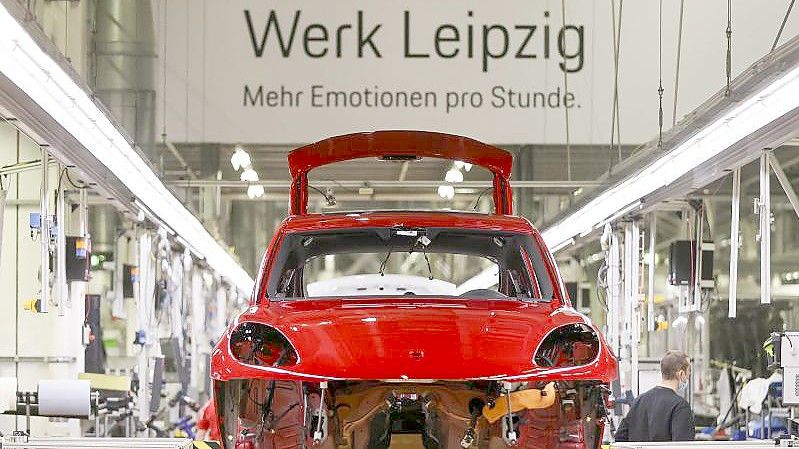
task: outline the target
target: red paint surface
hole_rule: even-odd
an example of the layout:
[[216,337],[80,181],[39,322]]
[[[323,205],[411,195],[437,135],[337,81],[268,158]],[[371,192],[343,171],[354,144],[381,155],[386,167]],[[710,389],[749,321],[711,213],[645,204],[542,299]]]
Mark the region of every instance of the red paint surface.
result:
[[506,215],[489,215],[476,213],[456,212],[409,211],[368,211],[364,212],[301,215],[287,217],[276,232],[267,249],[266,258],[258,283],[256,292],[250,304],[263,303],[266,299],[266,274],[271,272],[273,256],[277,251],[284,235],[294,232],[300,232],[347,229],[351,228],[398,227],[420,228],[427,227],[468,229],[488,231],[509,232],[531,235],[534,237],[547,266],[551,282],[555,286],[554,297],[558,304],[572,305],[567,297],[553,258],[547,249],[539,233],[526,218]]
[[616,363],[603,341],[598,358],[585,366],[568,368],[541,368],[533,363],[534,351],[549,331],[561,325],[585,322],[585,317],[568,307],[558,307],[556,303],[534,303],[511,300],[418,299],[359,298],[343,300],[296,300],[251,307],[231,325],[231,330],[241,322],[250,321],[265,323],[283,332],[296,348],[300,359],[297,365],[285,368],[254,367],[238,363],[230,354],[227,334],[219,343],[212,356],[212,377],[218,380],[255,377],[306,380],[337,379],[421,379],[454,380],[481,378],[511,378],[515,380],[590,379],[608,382],[616,377]]
[[510,214],[512,210],[512,194],[509,183],[512,167],[512,155],[508,152],[466,137],[434,132],[397,130],[365,133],[357,133],[329,138],[294,150],[288,156],[289,169],[292,177],[291,196],[291,215],[306,215],[308,198],[307,177],[309,171],[320,166],[354,159],[374,157],[385,158],[403,156],[429,157],[463,161],[486,168],[494,175],[493,192],[496,214]]

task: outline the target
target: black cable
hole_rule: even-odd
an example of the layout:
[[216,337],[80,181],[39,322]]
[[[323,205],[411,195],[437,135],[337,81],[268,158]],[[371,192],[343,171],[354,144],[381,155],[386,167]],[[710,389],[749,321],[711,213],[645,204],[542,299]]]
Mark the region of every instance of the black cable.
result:
[[735,423],[735,421],[730,422],[732,423],[727,423],[727,418],[730,414],[737,404],[737,402],[741,392],[743,391],[743,387],[738,389],[737,388],[737,392],[733,399],[724,416],[720,424],[716,427],[716,431],[721,429],[726,428]]
[[330,202],[330,198],[329,197],[326,193],[315,187],[310,185],[307,186],[320,194],[326,201]]
[[[426,249],[426,245],[420,242],[422,237],[420,237],[410,246],[409,253],[416,251],[416,247],[421,244],[421,251],[427,264],[429,274],[428,279],[433,280],[434,278],[430,261],[427,254]],[[428,239],[428,244],[430,243]]]
[[[341,189],[348,192],[353,193],[358,193],[358,189],[355,189],[349,188],[345,186],[338,181],[333,179],[328,179],[325,181],[331,182],[335,184]],[[364,187],[368,187],[367,183],[364,183]]]
[[663,147],[663,96],[664,90],[662,82],[662,46],[663,34],[662,30],[663,26],[663,22],[662,18],[663,14],[663,1],[660,0],[659,5],[659,13],[658,17],[659,23],[659,55],[658,59],[659,65],[659,74],[658,87],[657,91],[659,100],[658,115],[659,130],[658,133],[658,151],[662,151]]
[[82,186],[77,185],[71,178],[71,177],[68,170],[66,169],[65,168],[66,176],[66,177],[69,183],[75,188],[81,190],[90,188],[88,184],[84,182]]
[[428,257],[427,253],[424,249],[422,252],[428,268],[429,274],[429,280],[433,280],[434,278],[431,266],[430,261]]
[[379,274],[382,276],[386,275],[385,274],[385,269],[390,256],[391,256],[393,249],[389,245],[388,250],[386,256],[382,262],[379,269]]
[[776,48],[790,14],[796,0],[791,0],[778,32],[772,45],[771,49],[772,53]]
[[476,212],[479,205],[479,203],[485,193],[490,190],[493,190],[493,186],[486,188],[480,192],[472,208],[472,210]]

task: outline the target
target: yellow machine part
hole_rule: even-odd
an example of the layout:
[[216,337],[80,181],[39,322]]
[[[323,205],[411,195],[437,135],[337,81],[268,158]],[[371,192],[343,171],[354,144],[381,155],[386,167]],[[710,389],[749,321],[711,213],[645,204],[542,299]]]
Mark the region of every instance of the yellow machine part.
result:
[[38,299],[32,299],[24,302],[23,305],[24,310],[25,310],[37,313],[41,312],[41,301]]
[[[554,382],[549,382],[542,390],[536,389],[528,389],[512,392],[510,393],[511,411],[515,412],[526,409],[537,409],[548,408],[554,404],[556,397],[555,386]],[[503,394],[495,400],[494,408],[483,407],[483,415],[489,423],[493,423],[500,419],[508,413],[508,394]]]
[[119,376],[94,373],[78,373],[78,380],[89,380],[92,389],[96,389],[116,391],[126,392],[130,390],[131,386],[131,378],[127,376]]

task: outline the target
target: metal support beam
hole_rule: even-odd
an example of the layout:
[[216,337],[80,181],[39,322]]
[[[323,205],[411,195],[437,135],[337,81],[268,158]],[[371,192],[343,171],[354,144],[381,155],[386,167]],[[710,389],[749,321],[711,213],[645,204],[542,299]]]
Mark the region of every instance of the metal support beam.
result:
[[761,304],[770,304],[771,300],[770,283],[771,279],[770,260],[770,227],[771,223],[770,190],[769,150],[764,150],[760,158],[760,196],[758,201],[760,218],[759,225],[760,251],[760,260]]
[[[66,216],[64,194],[65,189],[62,182],[58,182],[56,193],[56,236],[54,290],[54,299],[58,309],[58,315],[62,317],[65,313],[65,304],[69,304],[68,291],[66,277]],[[60,181],[65,169],[61,164],[57,164],[57,179]]]
[[41,159],[40,163],[41,173],[40,208],[40,248],[41,282],[41,313],[47,313],[49,306],[49,279],[50,265],[49,242],[49,158],[49,154],[46,146],[41,146]]
[[704,206],[704,202],[702,202],[700,208],[693,213],[695,225],[694,228],[695,235],[692,237],[695,243],[694,266],[694,272],[693,287],[691,293],[693,298],[688,301],[691,303],[690,310],[695,311],[701,310],[702,292],[703,253],[704,219],[705,215]]
[[4,214],[6,206],[7,200],[7,195],[10,189],[10,179],[6,180],[1,174],[0,177],[0,260],[2,260],[3,231],[4,223]]
[[607,335],[608,341],[615,355],[620,353],[620,337],[619,328],[621,307],[620,302],[621,293],[619,288],[621,281],[621,258],[619,244],[617,235],[613,231],[611,225],[607,224],[604,229],[602,239],[602,246],[606,253],[606,259],[607,271],[605,284],[608,309],[607,314]]
[[0,362],[13,363],[24,363],[61,364],[70,364],[76,362],[76,357],[72,356],[23,356],[15,355],[13,356],[0,356]]
[[[316,188],[348,188],[355,189],[366,186],[374,188],[436,188],[444,182],[439,180],[419,181],[400,181],[394,180],[372,181],[357,181],[347,180],[337,181],[319,180],[310,182]],[[205,180],[175,180],[165,181],[170,185],[177,187],[189,187],[193,188],[208,187],[246,188],[252,185],[260,185],[267,189],[290,189],[290,180],[280,181],[273,181],[265,180],[250,182],[235,180],[221,180],[207,179]],[[601,184],[596,181],[516,181],[511,183],[512,188],[534,188],[538,189],[547,188],[556,188],[573,189],[583,187],[594,187]],[[493,183],[489,180],[484,181],[466,181],[454,184],[455,188],[482,188],[491,187]]]
[[79,235],[83,237],[87,237],[89,233],[88,224],[88,188],[82,188],[79,192]]
[[654,319],[654,301],[655,279],[655,267],[657,223],[657,212],[653,211],[650,215],[649,236],[649,243],[648,247],[649,253],[649,261],[647,295],[647,332],[653,332],[655,324]]
[[406,180],[406,176],[408,171],[409,166],[409,162],[408,161],[404,161],[401,165],[400,170],[398,177],[398,181],[402,182]]
[[640,244],[640,227],[636,220],[625,223],[623,249],[623,286],[624,290],[623,305],[624,320],[622,324],[622,335],[621,368],[625,370],[629,376],[628,386],[634,395],[638,396],[638,348],[640,340]]
[[740,223],[740,204],[741,182],[741,169],[739,167],[733,170],[731,212],[730,252],[729,286],[728,291],[728,318],[735,318],[737,315],[737,282],[738,260],[738,254],[740,243],[739,229]]
[[[41,168],[41,160],[36,160],[32,161],[24,162],[0,167],[0,176],[21,173],[27,171],[35,170]],[[55,162],[54,160],[50,160],[51,164]]]
[[777,179],[785,192],[794,211],[799,218],[799,199],[790,181],[787,177],[779,162],[772,152],[768,152],[768,156],[771,167],[774,172]]

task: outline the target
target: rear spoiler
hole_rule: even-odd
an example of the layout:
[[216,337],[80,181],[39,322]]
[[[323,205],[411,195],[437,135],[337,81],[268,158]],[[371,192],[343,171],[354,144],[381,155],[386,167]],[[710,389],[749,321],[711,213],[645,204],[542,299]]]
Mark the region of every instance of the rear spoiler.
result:
[[308,174],[312,169],[333,163],[362,158],[375,157],[384,160],[415,160],[428,157],[462,161],[485,168],[493,173],[493,195],[496,214],[507,215],[512,214],[512,193],[509,181],[512,169],[512,155],[507,151],[464,137],[440,133],[419,131],[378,131],[369,133],[358,133],[329,138],[291,151],[288,156],[288,165],[292,177],[290,207],[290,214],[295,215],[307,215],[308,191]]

